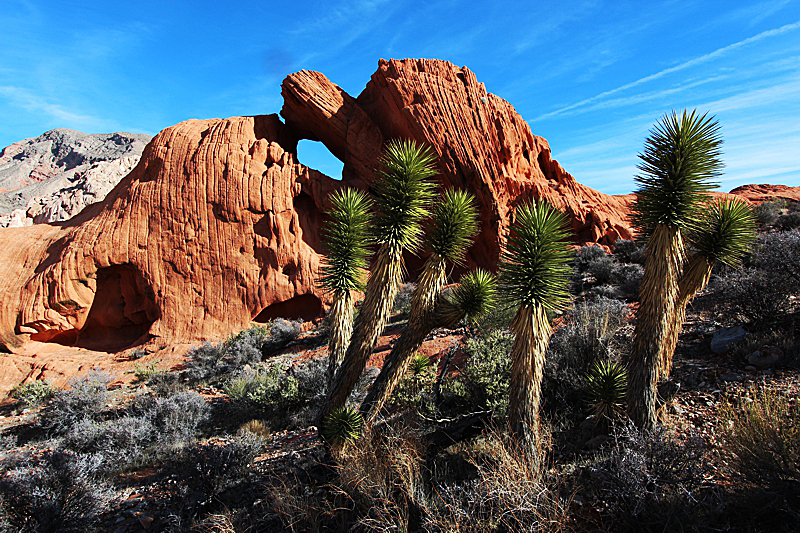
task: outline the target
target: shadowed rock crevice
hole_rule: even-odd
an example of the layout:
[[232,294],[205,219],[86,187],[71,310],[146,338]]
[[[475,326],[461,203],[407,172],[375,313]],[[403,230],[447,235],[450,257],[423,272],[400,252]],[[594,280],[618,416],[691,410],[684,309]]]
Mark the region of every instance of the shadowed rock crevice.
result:
[[152,288],[145,280],[138,268],[130,264],[125,264],[101,268],[97,273],[97,291],[83,327],[77,337],[75,345],[87,348],[115,352],[146,340],[151,325],[159,318],[160,314]]
[[270,305],[253,318],[254,322],[265,323],[277,318],[310,320],[320,316],[323,310],[322,303],[319,298],[311,294],[304,294],[292,298],[286,301],[280,302]]

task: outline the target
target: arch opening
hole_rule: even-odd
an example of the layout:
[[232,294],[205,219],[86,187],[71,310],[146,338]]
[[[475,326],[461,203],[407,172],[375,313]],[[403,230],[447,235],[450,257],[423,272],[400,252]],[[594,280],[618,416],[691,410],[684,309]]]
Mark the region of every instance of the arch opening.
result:
[[302,164],[323,173],[332,178],[337,180],[341,180],[344,166],[342,161],[335,157],[322,142],[308,140],[304,139],[297,142],[297,160]]

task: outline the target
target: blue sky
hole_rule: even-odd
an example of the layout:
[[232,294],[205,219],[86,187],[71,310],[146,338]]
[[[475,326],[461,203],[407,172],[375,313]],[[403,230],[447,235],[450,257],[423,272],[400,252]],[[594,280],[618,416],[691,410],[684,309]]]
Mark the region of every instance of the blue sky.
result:
[[[557,1],[519,2],[370,0],[195,2],[146,1],[114,2],[6,0],[0,24],[0,147],[59,126],[92,132],[126,131],[153,134],[184,119],[275,113],[281,109],[280,82],[287,74],[302,69],[320,70],[355,97],[364,87],[381,58],[427,57],[445,59],[472,69],[488,90],[510,101],[538,135],[548,138],[555,158],[582,183],[608,193],[632,192],[638,154],[653,122],[671,109],[696,108],[716,115],[722,126],[726,171],[720,180],[723,191],[745,183],[777,183],[800,186],[800,0],[725,1]],[[322,153],[302,148],[301,161],[330,174],[338,171]]]

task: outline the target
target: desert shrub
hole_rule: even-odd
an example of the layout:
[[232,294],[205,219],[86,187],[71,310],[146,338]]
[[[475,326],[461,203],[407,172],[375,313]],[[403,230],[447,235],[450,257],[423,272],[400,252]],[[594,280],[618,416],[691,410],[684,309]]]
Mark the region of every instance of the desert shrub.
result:
[[287,424],[289,429],[305,428],[315,423],[317,413],[326,393],[326,376],[328,361],[327,357],[311,359],[289,367],[289,375],[296,380],[297,388],[297,401],[291,404],[291,409],[286,413],[288,417]]
[[485,336],[468,339],[464,349],[468,359],[455,379],[447,380],[445,387],[448,392],[455,397],[458,404],[465,404],[470,411],[491,411],[500,416],[505,416],[508,404],[508,390],[511,368],[510,353],[514,338],[509,332],[497,330]]
[[23,408],[28,408],[37,407],[52,397],[56,390],[46,381],[38,380],[16,386],[11,389],[11,396],[19,401]]
[[700,437],[691,437],[685,442],[678,442],[672,439],[661,429],[651,433],[640,431],[631,424],[617,427],[612,436],[612,443],[605,456],[599,457],[597,462],[588,467],[590,483],[586,487],[606,509],[609,531],[682,531],[688,526],[696,527],[703,523],[710,510],[703,503],[707,495],[703,491],[703,476],[708,473],[706,457],[707,450]]
[[773,199],[755,206],[753,210],[756,216],[756,219],[760,227],[769,227],[774,225],[780,217],[787,206],[786,200],[782,199]]
[[194,489],[202,492],[205,498],[199,503],[204,506],[226,490],[248,481],[250,471],[249,467],[264,447],[264,441],[260,436],[250,432],[243,432],[238,435],[226,438],[223,443],[210,442],[193,446],[184,450],[181,456],[170,468],[176,471],[178,477]]
[[85,418],[76,423],[64,436],[62,444],[66,449],[84,454],[91,454],[98,462],[98,469],[106,473],[124,470],[142,462],[145,452],[151,442],[158,437],[151,423],[144,418],[129,416],[125,416],[111,421],[96,421],[89,418]]
[[158,441],[169,447],[177,447],[194,440],[199,426],[209,417],[210,407],[203,397],[193,391],[185,391],[176,393],[166,397],[162,397],[146,394],[136,397],[130,414],[149,421],[158,437]]
[[634,240],[617,239],[613,253],[621,263],[633,263],[643,265],[645,259],[644,254],[645,248],[643,244]]
[[639,264],[619,264],[612,273],[612,277],[613,283],[619,288],[620,296],[630,300],[634,300],[638,298],[639,289],[644,273],[644,268]]
[[800,292],[800,229],[787,232],[778,232],[763,234],[758,237],[752,254],[746,259],[743,268],[726,268],[715,280],[712,288],[735,311],[753,322],[760,323],[774,322],[793,310]]
[[627,322],[630,311],[625,303],[619,300],[599,297],[592,301],[579,302],[567,316],[564,324],[553,332],[548,346],[546,358],[543,383],[543,410],[551,417],[568,419],[577,416],[583,412],[586,383],[585,378],[593,362],[597,360],[610,360],[617,359],[628,350],[625,342],[617,339],[616,334]]
[[241,434],[247,432],[255,434],[265,440],[269,438],[271,434],[271,429],[263,420],[253,419],[246,422],[239,427],[237,434]]
[[302,320],[292,321],[280,318],[276,318],[269,326],[269,336],[265,338],[262,347],[262,352],[265,357],[272,355],[283,349],[297,338],[302,330]]
[[108,374],[92,370],[84,378],[72,381],[70,389],[57,391],[39,417],[39,425],[55,435],[61,435],[65,433],[75,424],[85,418],[92,418],[104,409],[108,397],[107,384],[112,380]]
[[409,311],[410,312],[413,295],[416,289],[416,283],[403,283],[400,287],[395,297],[392,307],[392,314],[398,314],[404,317],[408,316]]
[[599,246],[588,246],[584,245],[576,253],[574,263],[575,268],[580,272],[587,272],[591,264],[607,256],[604,249]]
[[5,521],[12,526],[8,531],[31,532],[84,532],[96,523],[99,516],[109,508],[113,498],[113,492],[97,474],[99,462],[95,457],[58,450],[47,450],[36,456],[30,455],[17,461],[0,480],[0,498]]
[[723,404],[720,412],[726,452],[733,458],[740,472],[751,482],[770,488],[782,489],[797,488],[800,483],[800,407],[778,391],[762,386],[750,390],[746,396],[729,400]]
[[402,379],[393,392],[388,404],[415,409],[421,412],[430,412],[433,408],[433,386],[436,379],[436,366],[427,355],[417,354],[411,360]]
[[254,369],[243,371],[226,385],[225,391],[240,410],[249,412],[254,411],[273,422],[275,426],[285,424],[289,410],[299,402],[299,393],[298,380],[293,376],[287,373],[287,364],[274,363],[261,366]]
[[158,365],[159,361],[152,361],[152,362],[145,364],[134,363],[134,375],[137,382],[147,382],[156,375],[165,373],[167,371]]
[[244,367],[257,365],[265,357],[272,355],[285,347],[297,338],[302,328],[302,321],[291,321],[279,318],[266,325],[257,325],[233,335],[223,342],[213,345],[209,343],[191,350],[186,366],[185,375],[192,381],[204,381],[225,374],[235,372]]

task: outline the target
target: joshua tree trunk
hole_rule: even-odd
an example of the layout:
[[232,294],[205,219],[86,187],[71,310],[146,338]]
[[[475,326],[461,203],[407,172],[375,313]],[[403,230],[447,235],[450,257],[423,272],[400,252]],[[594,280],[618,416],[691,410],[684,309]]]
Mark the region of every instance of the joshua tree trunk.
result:
[[445,327],[436,323],[433,307],[446,281],[445,260],[434,253],[426,262],[412,301],[407,327],[387,357],[381,370],[360,408],[367,426],[371,425],[377,415],[403,377],[407,364],[420,347],[429,333],[438,327]]
[[687,305],[695,295],[706,287],[710,278],[714,263],[706,258],[695,254],[685,268],[678,285],[678,297],[674,316],[667,336],[663,345],[659,359],[659,380],[668,379],[672,369],[674,353],[686,314]]
[[510,431],[515,438],[519,447],[527,456],[533,468],[539,470],[541,459],[541,440],[539,421],[539,410],[543,372],[546,349],[551,331],[546,312],[541,304],[519,308],[511,324],[515,337],[511,352],[511,373],[508,415]]
[[402,278],[402,249],[397,249],[384,245],[379,251],[359,314],[355,321],[353,334],[343,360],[328,390],[327,396],[318,417],[319,423],[333,410],[344,406],[353,388],[361,375],[382,331],[386,324]]
[[353,326],[354,302],[350,289],[346,289],[337,291],[329,314],[330,320],[329,342],[328,347],[329,359],[326,382],[329,387],[337,370],[344,357],[348,343],[351,337]]
[[637,427],[646,430],[654,430],[656,423],[656,391],[660,368],[660,357],[672,328],[674,322],[679,291],[678,283],[684,256],[684,247],[681,231],[677,228],[660,224],[655,229],[647,244],[645,270],[640,290],[639,306],[630,361],[629,378],[629,386],[627,394],[627,408],[629,416]]

